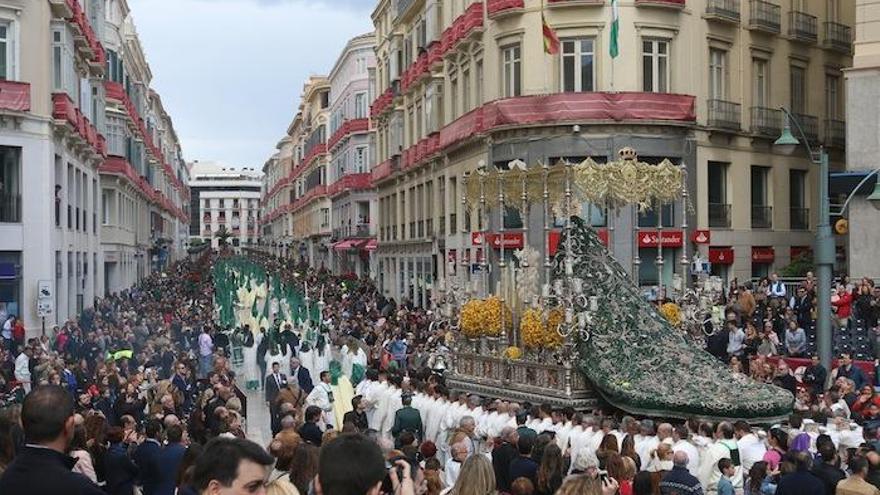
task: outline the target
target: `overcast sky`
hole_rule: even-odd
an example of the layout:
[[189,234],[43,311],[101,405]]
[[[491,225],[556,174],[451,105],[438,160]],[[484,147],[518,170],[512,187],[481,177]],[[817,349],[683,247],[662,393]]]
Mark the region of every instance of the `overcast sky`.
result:
[[214,160],[238,167],[262,167],[293,118],[304,80],[311,74],[327,74],[347,41],[354,36],[373,30],[370,15],[377,2],[373,0],[128,0],[153,76],[152,86],[159,92],[181,141],[185,160]]

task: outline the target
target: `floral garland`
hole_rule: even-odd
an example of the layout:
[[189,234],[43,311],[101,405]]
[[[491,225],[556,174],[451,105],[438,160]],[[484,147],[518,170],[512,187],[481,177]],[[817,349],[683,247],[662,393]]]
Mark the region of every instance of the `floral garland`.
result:
[[682,315],[681,308],[676,303],[668,302],[660,306],[659,311],[661,315],[665,318],[668,323],[674,327],[680,327],[682,320]]
[[520,323],[520,328],[523,344],[527,349],[555,349],[562,345],[563,339],[558,330],[559,326],[563,322],[564,314],[561,308],[554,308],[547,313],[546,322],[542,310],[531,308],[524,311]]
[[492,296],[484,300],[476,299],[469,300],[462,306],[460,318],[461,329],[464,335],[469,338],[478,338],[483,336],[496,337],[504,335],[513,329],[513,316],[509,307],[496,296]]

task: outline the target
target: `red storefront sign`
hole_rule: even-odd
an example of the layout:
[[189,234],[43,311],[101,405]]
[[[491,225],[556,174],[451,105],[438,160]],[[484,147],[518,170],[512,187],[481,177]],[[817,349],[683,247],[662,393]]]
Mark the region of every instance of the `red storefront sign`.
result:
[[792,260],[793,260],[801,256],[812,256],[812,248],[808,246],[792,246],[790,249],[790,256]]
[[524,246],[524,234],[520,232],[490,233],[474,232],[472,235],[472,242],[474,246],[482,246],[484,241],[490,246],[499,250],[502,246],[506,249],[522,249]]
[[[559,243],[561,239],[561,231],[550,231],[548,234],[548,248],[550,256],[554,256],[558,249]],[[609,236],[608,229],[602,228],[597,230],[597,235],[599,238],[601,243],[607,247],[609,243]]]
[[752,247],[752,261],[755,263],[764,264],[768,264],[773,262],[775,258],[775,253],[774,248],[770,247]]
[[732,248],[714,247],[710,247],[708,254],[709,262],[714,264],[727,265],[733,264],[734,260],[734,251]]
[[691,235],[691,241],[696,244],[709,244],[711,241],[711,231],[707,230],[695,230]]
[[[657,230],[643,230],[638,233],[638,246],[641,248],[647,248],[658,247],[660,243],[660,239]],[[680,247],[684,245],[683,236],[683,232],[680,230],[662,230],[662,247]]]

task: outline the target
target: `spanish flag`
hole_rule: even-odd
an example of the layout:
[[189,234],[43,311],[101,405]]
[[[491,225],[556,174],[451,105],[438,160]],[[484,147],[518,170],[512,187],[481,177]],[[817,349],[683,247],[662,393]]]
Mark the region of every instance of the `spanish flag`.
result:
[[560,50],[560,41],[555,31],[551,28],[547,22],[542,10],[542,24],[544,47],[545,53],[553,55],[558,54]]

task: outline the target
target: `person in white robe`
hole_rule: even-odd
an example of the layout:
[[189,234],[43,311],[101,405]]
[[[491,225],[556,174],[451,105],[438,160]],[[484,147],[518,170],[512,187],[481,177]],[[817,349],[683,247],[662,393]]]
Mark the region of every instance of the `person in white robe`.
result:
[[402,402],[402,391],[397,383],[392,383],[389,392],[386,396],[381,407],[385,411],[379,431],[382,437],[387,439],[391,439],[392,435],[391,431],[394,424],[395,416],[396,412],[403,407]]
[[378,431],[380,430],[386,412],[382,407],[384,403],[386,395],[390,393],[390,390],[385,373],[381,372],[378,375],[378,381],[371,386],[367,394],[364,396],[367,402],[366,407],[366,412],[370,429]]
[[325,425],[335,427],[336,421],[333,407],[335,401],[330,382],[330,372],[322,372],[320,375],[320,380],[306,398],[306,405],[319,407],[322,411],[322,419]]
[[696,476],[699,474],[700,457],[700,450],[689,440],[689,433],[686,426],[682,424],[674,426],[673,439],[673,452],[677,452],[681,451],[686,453],[688,457],[688,463],[687,468],[691,475]]

